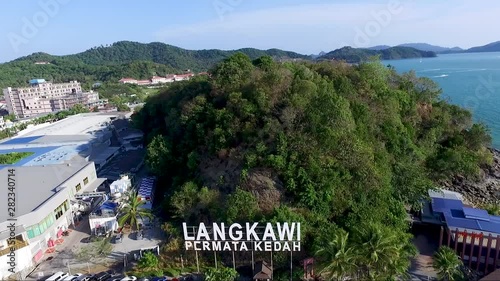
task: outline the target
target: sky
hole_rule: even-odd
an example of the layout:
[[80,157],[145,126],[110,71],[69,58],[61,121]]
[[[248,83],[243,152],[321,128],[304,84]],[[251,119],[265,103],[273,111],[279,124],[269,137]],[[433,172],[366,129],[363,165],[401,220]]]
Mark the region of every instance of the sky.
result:
[[44,52],[56,55],[62,55],[82,52],[92,47],[111,44],[123,40],[147,43],[152,42],[162,42],[188,49],[221,49],[225,50],[252,47],[261,49],[278,48],[305,54],[316,54],[322,51],[330,51],[344,46],[363,47],[422,42],[448,47],[458,46],[464,48],[482,45],[500,40],[500,16],[500,1],[494,0],[473,1],[469,0],[338,0],[190,0],[177,1],[161,0],[138,1],[126,0],[18,0],[14,1],[0,1],[0,11],[4,11],[0,20],[0,63],[36,52]]

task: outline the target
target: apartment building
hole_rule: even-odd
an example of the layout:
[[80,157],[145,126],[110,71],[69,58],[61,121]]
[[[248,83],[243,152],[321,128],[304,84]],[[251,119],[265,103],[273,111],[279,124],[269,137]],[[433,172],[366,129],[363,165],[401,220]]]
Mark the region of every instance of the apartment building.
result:
[[[31,268],[42,259],[46,251],[62,234],[73,222],[75,215],[72,205],[78,195],[96,190],[106,179],[97,178],[94,162],[83,162],[41,166],[16,166],[16,191],[15,222],[10,221],[5,212],[0,217],[0,280],[11,275],[13,270],[19,278],[24,278]],[[2,178],[7,178],[9,167],[0,168],[0,174]],[[3,202],[7,202],[7,193],[3,192],[0,196]],[[14,264],[8,264],[14,255]]]
[[48,82],[43,79],[34,79],[30,81],[30,86],[23,88],[13,88],[9,87],[3,90],[3,94],[7,105],[7,110],[18,118],[26,118],[35,116],[41,114],[59,111],[69,109],[78,103],[87,106],[95,104],[99,101],[99,97],[98,93],[92,92],[84,93],[79,82],[75,81],[71,81],[67,83],[54,83]]

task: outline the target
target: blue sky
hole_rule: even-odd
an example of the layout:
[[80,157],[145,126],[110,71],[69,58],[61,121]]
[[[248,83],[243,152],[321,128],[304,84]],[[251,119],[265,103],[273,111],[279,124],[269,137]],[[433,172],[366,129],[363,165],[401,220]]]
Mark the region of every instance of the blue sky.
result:
[[500,40],[499,20],[500,1],[444,0],[440,1],[424,0],[275,0],[190,0],[178,1],[158,0],[142,1],[120,0],[17,0],[13,1],[0,1],[0,11],[3,11],[0,26],[0,63],[36,52],[43,52],[60,55],[80,52],[95,46],[110,44],[122,40],[145,42],[158,41],[189,49],[235,49],[244,47],[267,48],[279,48],[307,54],[329,51],[344,46],[365,47],[384,44],[391,45],[412,42],[423,42],[450,47],[457,46],[467,48]]

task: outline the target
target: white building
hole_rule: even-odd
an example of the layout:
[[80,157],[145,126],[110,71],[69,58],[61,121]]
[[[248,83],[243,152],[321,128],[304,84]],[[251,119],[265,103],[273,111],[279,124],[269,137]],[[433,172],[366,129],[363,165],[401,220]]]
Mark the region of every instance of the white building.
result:
[[111,194],[120,193],[122,194],[128,192],[132,186],[132,184],[131,180],[128,175],[126,175],[121,178],[122,179],[117,180],[110,184],[110,192]]
[[[73,222],[75,217],[70,207],[70,203],[78,194],[95,191],[106,179],[97,178],[94,162],[65,164],[42,166],[21,166],[15,167],[15,180],[16,184],[15,189],[15,211],[12,217],[16,218],[15,222],[9,221],[10,217],[4,212],[0,214],[0,278],[4,278],[12,274],[12,270],[16,272],[18,280],[25,278],[30,269],[42,259],[47,248],[51,246]],[[11,259],[12,254],[8,242],[11,237],[16,240],[14,263],[13,270],[8,263]],[[11,172],[7,166],[0,170],[0,178],[6,179]],[[0,197],[1,202],[7,202],[7,192],[1,192]]]

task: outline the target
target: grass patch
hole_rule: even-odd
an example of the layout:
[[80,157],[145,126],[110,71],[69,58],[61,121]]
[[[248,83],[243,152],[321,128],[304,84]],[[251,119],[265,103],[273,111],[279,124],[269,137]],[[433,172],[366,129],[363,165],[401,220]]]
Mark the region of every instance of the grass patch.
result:
[[23,159],[34,154],[34,152],[12,152],[10,153],[4,154],[0,154],[0,164],[7,165],[14,164]]

